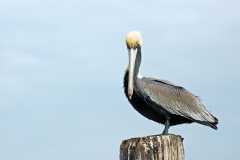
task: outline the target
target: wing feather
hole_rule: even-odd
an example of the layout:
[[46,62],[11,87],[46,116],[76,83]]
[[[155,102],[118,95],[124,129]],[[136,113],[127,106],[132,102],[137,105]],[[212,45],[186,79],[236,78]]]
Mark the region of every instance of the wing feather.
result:
[[175,85],[172,83],[168,81],[151,78],[144,78],[146,77],[142,78],[140,84],[142,92],[145,94],[153,101],[164,108],[164,109],[173,114],[182,116],[186,118],[201,122],[206,122],[216,124],[217,120],[214,116],[209,113],[204,105],[197,96],[193,95],[192,93],[188,91],[184,88],[180,86]]

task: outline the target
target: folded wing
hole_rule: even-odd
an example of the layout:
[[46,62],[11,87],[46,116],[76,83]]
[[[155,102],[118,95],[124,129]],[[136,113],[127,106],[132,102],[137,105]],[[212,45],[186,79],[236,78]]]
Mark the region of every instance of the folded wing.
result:
[[215,129],[217,129],[216,125],[218,122],[217,118],[216,118],[210,113],[209,113],[204,105],[197,96],[195,96],[184,88],[180,86],[175,85],[168,81],[161,80],[152,78],[145,78],[145,77],[140,80],[140,87],[143,93],[150,98],[150,100],[159,105],[159,107],[163,107],[164,109],[172,114],[178,115],[209,126]]

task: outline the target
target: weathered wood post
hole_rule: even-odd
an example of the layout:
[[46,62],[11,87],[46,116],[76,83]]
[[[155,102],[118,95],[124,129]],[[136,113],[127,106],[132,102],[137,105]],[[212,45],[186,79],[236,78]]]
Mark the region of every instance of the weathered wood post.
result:
[[155,135],[143,137],[136,138],[132,138],[127,140],[125,140],[121,143],[120,150],[120,160],[184,160],[184,156],[183,139],[182,137],[178,135],[169,134],[167,135]]

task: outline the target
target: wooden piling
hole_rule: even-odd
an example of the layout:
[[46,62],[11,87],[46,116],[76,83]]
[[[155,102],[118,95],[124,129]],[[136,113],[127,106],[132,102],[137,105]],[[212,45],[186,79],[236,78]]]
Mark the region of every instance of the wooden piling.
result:
[[121,143],[120,150],[120,160],[184,160],[184,154],[183,139],[181,136],[177,135],[167,134],[169,135],[155,135],[143,137],[136,138],[132,138],[127,140],[125,140]]

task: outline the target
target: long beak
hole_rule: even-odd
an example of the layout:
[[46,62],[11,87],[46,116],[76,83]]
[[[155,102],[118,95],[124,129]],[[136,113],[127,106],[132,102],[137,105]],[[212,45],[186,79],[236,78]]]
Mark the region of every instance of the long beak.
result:
[[129,49],[129,69],[128,84],[128,96],[131,100],[133,94],[134,84],[134,72],[136,57],[137,53],[137,49]]

